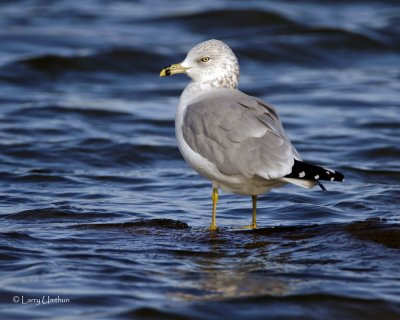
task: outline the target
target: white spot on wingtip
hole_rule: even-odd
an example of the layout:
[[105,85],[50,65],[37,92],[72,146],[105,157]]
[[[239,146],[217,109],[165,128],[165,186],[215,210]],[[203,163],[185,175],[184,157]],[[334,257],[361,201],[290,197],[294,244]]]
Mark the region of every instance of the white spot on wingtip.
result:
[[301,178],[305,177],[305,172],[303,171],[299,173],[299,177]]
[[314,177],[317,181],[319,179],[319,175],[315,175]]

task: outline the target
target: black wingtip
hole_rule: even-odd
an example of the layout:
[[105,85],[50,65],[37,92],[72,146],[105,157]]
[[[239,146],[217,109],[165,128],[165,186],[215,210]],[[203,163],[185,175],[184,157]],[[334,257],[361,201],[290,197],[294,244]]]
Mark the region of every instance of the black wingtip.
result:
[[297,160],[296,159],[292,168],[292,172],[288,175],[286,177],[290,178],[319,181],[317,180],[328,181],[337,181],[341,182],[344,180],[344,176],[342,173],[329,169],[304,162]]
[[341,173],[337,171],[333,172],[335,173],[334,178],[335,180],[333,181],[337,181],[342,182],[344,181],[344,175]]

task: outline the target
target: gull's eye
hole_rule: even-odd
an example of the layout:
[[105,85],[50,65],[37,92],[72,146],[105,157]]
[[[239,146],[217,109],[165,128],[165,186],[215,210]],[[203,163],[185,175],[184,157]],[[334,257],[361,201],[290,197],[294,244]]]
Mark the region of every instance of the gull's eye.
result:
[[206,57],[208,56],[201,58],[201,62],[209,62],[210,61],[210,57]]

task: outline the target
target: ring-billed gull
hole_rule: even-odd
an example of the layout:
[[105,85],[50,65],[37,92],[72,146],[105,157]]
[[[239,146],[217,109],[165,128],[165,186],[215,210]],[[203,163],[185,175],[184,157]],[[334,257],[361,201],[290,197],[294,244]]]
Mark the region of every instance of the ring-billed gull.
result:
[[249,228],[256,228],[256,210],[257,196],[274,188],[290,183],[307,188],[317,185],[326,190],[318,180],[343,181],[344,176],[339,172],[303,162],[299,154],[286,136],[278,115],[273,107],[257,98],[248,95],[238,90],[239,66],[237,59],[230,47],[221,41],[212,39],[201,43],[190,50],[183,62],[171,65],[161,70],[160,76],[168,76],[181,73],[187,74],[192,80],[182,93],[177,110],[175,122],[176,137],[180,151],[185,159],[197,172],[210,180],[212,184],[212,219],[210,230],[216,230],[216,207],[218,199],[218,189],[252,197],[252,222]]

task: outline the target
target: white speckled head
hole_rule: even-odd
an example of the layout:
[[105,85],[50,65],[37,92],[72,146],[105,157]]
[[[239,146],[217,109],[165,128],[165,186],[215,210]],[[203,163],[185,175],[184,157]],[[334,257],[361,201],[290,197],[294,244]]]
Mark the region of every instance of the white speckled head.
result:
[[198,44],[189,51],[185,59],[181,64],[183,67],[190,68],[186,70],[186,74],[193,79],[194,82],[205,83],[209,83],[214,87],[237,88],[239,77],[239,65],[235,55],[228,45],[221,41],[213,39]]

